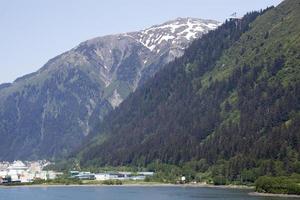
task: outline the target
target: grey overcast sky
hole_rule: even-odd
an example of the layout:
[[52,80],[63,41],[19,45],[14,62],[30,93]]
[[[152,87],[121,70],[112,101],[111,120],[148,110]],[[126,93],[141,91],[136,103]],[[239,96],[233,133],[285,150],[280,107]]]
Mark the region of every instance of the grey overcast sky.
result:
[[283,0],[0,0],[0,83],[7,82],[11,82],[18,77],[35,71],[41,67],[51,58],[72,48],[81,42],[94,37],[110,34],[138,30],[179,17],[192,17],[218,20],[222,22],[231,14],[236,11],[240,16],[249,11],[262,9],[272,5],[277,5]]

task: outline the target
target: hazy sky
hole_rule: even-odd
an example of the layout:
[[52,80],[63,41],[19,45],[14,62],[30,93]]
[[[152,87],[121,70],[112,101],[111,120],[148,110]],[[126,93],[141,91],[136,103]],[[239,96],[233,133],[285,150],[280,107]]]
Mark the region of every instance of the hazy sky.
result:
[[12,81],[18,77],[37,70],[51,58],[59,54],[72,48],[81,42],[94,37],[99,36],[116,33],[138,30],[179,17],[193,17],[218,20],[223,22],[231,13],[236,12],[240,15],[244,15],[247,11],[258,10],[273,5],[278,5],[282,0],[0,0],[0,83]]

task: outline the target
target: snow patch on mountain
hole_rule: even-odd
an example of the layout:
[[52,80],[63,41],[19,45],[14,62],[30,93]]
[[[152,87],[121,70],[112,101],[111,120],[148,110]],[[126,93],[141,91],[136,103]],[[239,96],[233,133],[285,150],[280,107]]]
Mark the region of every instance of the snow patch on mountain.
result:
[[203,34],[207,33],[207,32],[216,28],[220,25],[220,23],[212,20],[206,20],[191,18],[178,18],[178,19],[171,21],[165,23],[161,25],[157,25],[143,30],[139,32],[137,40],[150,50],[153,51],[160,46],[163,42],[167,42],[171,39],[172,44],[176,45],[184,38],[189,41],[190,41],[199,37]]
[[113,108],[116,108],[123,100],[121,96],[116,89],[115,89],[112,96],[109,98],[109,101]]

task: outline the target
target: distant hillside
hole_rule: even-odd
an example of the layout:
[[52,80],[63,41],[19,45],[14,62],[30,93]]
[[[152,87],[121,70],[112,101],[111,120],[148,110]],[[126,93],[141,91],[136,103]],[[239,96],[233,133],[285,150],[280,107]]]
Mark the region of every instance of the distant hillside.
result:
[[103,122],[98,128],[98,135],[94,136],[77,155],[80,160],[81,166],[124,165],[133,165],[144,166],[154,162],[168,163],[177,165],[190,161],[199,161],[202,166],[215,166],[213,173],[234,180],[243,172],[257,176],[267,174],[279,175],[300,171],[300,74],[300,2],[296,0],[286,0],[277,7],[260,12],[253,12],[246,15],[241,19],[233,19],[226,22],[216,30],[209,33],[191,44],[182,57],[169,64],[165,67],[144,85],[123,102],[120,107],[107,116]]
[[216,28],[220,23],[213,20],[205,20],[190,18],[179,18],[160,25],[156,25],[141,31],[99,37],[83,42],[76,47],[50,60],[38,71],[19,78],[11,84],[0,84],[0,136],[2,143],[0,147],[0,160],[26,159],[24,160],[36,159],[55,158],[67,155],[75,148],[79,146],[84,138],[89,135],[95,124],[102,120],[104,116],[116,107],[132,92],[158,71],[167,63],[182,55],[185,48],[195,39]]

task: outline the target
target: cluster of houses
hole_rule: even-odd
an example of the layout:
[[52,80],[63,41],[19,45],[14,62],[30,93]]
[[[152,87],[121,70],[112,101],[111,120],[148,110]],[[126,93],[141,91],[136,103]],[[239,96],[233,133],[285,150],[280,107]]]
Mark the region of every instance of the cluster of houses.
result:
[[42,160],[40,161],[29,161],[25,162],[21,161],[15,161],[11,163],[9,162],[0,162],[0,184],[15,183],[29,183],[34,181],[35,180],[45,180],[54,179],[58,176],[62,174],[57,172],[51,171],[44,171],[43,168],[51,163],[47,162],[49,161]]
[[152,172],[139,172],[135,173],[131,172],[114,172],[96,173],[86,172],[74,171],[70,171],[70,177],[82,180],[96,180],[100,181],[111,180],[145,180],[146,177],[150,177],[154,175],[154,173]]

